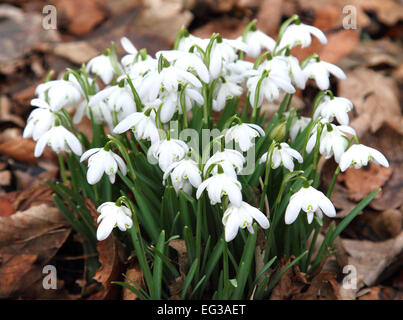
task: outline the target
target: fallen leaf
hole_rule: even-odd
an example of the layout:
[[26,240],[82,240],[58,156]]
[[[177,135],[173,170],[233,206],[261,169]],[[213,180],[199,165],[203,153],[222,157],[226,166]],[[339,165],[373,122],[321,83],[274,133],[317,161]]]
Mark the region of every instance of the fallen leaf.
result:
[[84,1],[78,0],[57,0],[56,3],[58,18],[61,22],[60,24],[68,29],[72,33],[76,35],[84,35],[88,33],[97,25],[104,20],[105,14],[98,4],[96,0],[88,0]]
[[[370,193],[383,186],[390,177],[392,173],[392,169],[383,167],[370,163],[367,168],[361,168],[360,170],[353,168],[349,168],[343,173],[338,176],[338,180],[344,182],[348,190],[349,194],[349,198],[353,201],[358,202],[364,198]],[[380,194],[376,197],[380,198]]]
[[34,46],[41,42],[52,41],[59,41],[59,33],[55,30],[45,30],[42,26],[42,14],[35,12],[25,13],[22,9],[6,4],[0,4],[0,73],[9,74],[14,73],[16,68],[24,64],[23,57],[34,48]]
[[67,59],[72,62],[79,65],[86,63],[91,59],[96,56],[100,54],[99,52],[86,42],[82,41],[75,42],[68,42],[60,43],[56,44],[53,50],[54,54]]
[[145,5],[141,15],[133,21],[133,26],[140,27],[159,35],[173,44],[177,33],[181,26],[187,26],[193,18],[193,14],[188,10],[184,9],[183,1],[179,0],[150,0],[144,3]]
[[358,116],[351,121],[351,125],[356,131],[358,136],[363,136],[368,130],[373,133],[380,129],[383,124],[386,124],[401,134],[403,134],[403,118],[401,112],[398,97],[398,89],[394,80],[381,75],[374,71],[364,68],[358,68],[350,72],[347,72],[347,79],[339,82],[339,95],[352,101],[354,105],[354,111]]
[[[300,271],[297,265],[294,266],[285,272],[277,284],[273,289],[269,300],[288,300],[299,294],[306,285],[308,281],[305,274]],[[283,258],[280,263],[278,267],[278,272],[288,265],[296,257],[292,257],[287,261]]]
[[375,284],[378,278],[382,273],[395,259],[403,250],[403,231],[399,235],[392,239],[380,242],[376,242],[365,240],[342,239],[342,243],[346,251],[349,256],[348,260],[348,264],[354,266],[357,271],[357,289],[349,289],[349,291],[356,292],[364,286],[371,286]]
[[53,257],[66,240],[71,230],[67,222],[56,208],[44,204],[32,207],[24,211],[19,211],[10,216],[4,217],[0,217],[0,259],[2,262],[0,266],[0,297],[4,298],[12,296],[18,296],[18,293],[35,282],[43,276],[42,271],[43,266]]
[[[142,271],[138,261],[134,261],[136,259],[133,259],[133,262],[131,262],[129,267],[127,268],[126,273],[126,277],[128,278],[125,278],[124,282],[132,286],[133,286],[133,282],[134,282],[138,285],[144,288],[145,285]],[[124,287],[123,290],[123,300],[135,300],[137,299],[137,295],[132,291]]]
[[117,281],[121,279],[121,275],[123,270],[123,263],[124,259],[122,255],[123,251],[119,242],[115,238],[112,233],[108,238],[102,241],[97,242],[97,248],[99,255],[98,259],[101,265],[93,278],[98,282],[102,284],[105,289],[102,294],[97,295],[96,299],[100,299],[105,300],[117,298],[120,291],[120,287],[116,285],[111,284],[111,281]]

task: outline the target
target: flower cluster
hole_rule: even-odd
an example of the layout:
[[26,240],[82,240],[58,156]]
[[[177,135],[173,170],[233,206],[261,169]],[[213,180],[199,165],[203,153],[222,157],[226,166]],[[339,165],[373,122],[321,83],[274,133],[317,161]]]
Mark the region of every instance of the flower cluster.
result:
[[[178,196],[183,192],[200,200],[205,193],[212,206],[219,206],[225,231],[225,241],[232,241],[240,230],[246,228],[252,233],[254,220],[264,229],[269,228],[269,215],[263,213],[263,204],[258,209],[246,202],[241,178],[246,161],[246,154],[252,150],[257,156],[256,167],[266,171],[261,204],[268,193],[273,192],[268,184],[271,169],[293,174],[296,165],[303,185],[292,195],[285,211],[285,224],[291,224],[296,220],[301,210],[306,212],[308,224],[312,222],[314,213],[321,219],[323,213],[330,217],[336,216],[335,208],[327,197],[312,186],[312,182],[303,173],[310,154],[314,153],[313,166],[315,171],[319,154],[329,158],[333,157],[343,171],[350,167],[359,168],[371,161],[388,167],[387,159],[378,151],[350,140],[349,135],[355,136],[355,130],[350,127],[348,113],[354,107],[348,99],[334,96],[330,89],[330,74],[343,80],[346,76],[340,68],[322,60],[315,54],[301,62],[289,52],[295,46],[309,47],[313,35],[323,44],[327,42],[325,34],[315,27],[306,25],[294,17],[284,24],[276,41],[256,28],[255,20],[249,24],[242,36],[231,40],[214,33],[211,38],[203,39],[190,34],[184,29],[180,30],[173,50],[158,51],[153,58],[143,49],[138,51],[128,38],[121,38],[121,44],[127,53],[119,62],[114,45],[78,71],[69,70],[62,79],[48,81],[38,86],[36,91],[37,97],[30,102],[35,107],[28,119],[23,137],[36,140],[35,156],[40,156],[47,144],[60,156],[62,152],[79,156],[81,162],[88,160],[87,181],[89,185],[97,185],[106,174],[111,184],[115,183],[117,174],[135,179],[135,172],[130,163],[131,155],[139,144],[139,153],[145,153],[150,161],[157,164],[162,173],[163,186],[172,186]],[[247,122],[248,108],[243,115],[232,112],[221,127],[224,131],[205,148],[197,150],[181,138],[171,136],[171,122],[180,121],[183,130],[189,128],[188,113],[193,112],[192,128],[212,129],[214,125],[211,116],[212,112],[221,112],[245,93],[251,110],[251,117]],[[265,130],[259,118],[261,107],[265,99],[272,102],[285,95],[288,99],[298,89],[304,89],[309,78],[313,80],[321,91],[315,100],[311,118],[299,116],[296,109],[289,108],[279,111],[276,125]],[[105,239],[116,225],[122,230],[132,227],[130,209],[107,202],[97,209],[101,213],[98,240]],[[110,134],[103,145],[88,144],[82,134],[75,127],[85,117],[89,117],[98,136],[106,124]],[[255,63],[244,60],[244,55],[257,59]],[[201,124],[194,123],[196,113],[200,114]],[[66,110],[75,112],[72,120]],[[220,150],[213,150],[217,144]]]

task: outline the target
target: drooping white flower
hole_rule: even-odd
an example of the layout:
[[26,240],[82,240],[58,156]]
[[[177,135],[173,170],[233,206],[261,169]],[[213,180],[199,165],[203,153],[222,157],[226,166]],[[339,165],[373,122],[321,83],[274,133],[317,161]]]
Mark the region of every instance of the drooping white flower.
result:
[[300,23],[301,24],[295,24],[289,25],[282,36],[279,44],[278,49],[281,49],[287,46],[289,46],[290,49],[300,44],[302,48],[304,48],[310,45],[312,41],[311,35],[313,35],[323,44],[327,44],[327,39],[324,33],[319,29],[315,27],[308,25]]
[[38,96],[38,98],[44,101],[48,101],[50,109],[53,111],[58,111],[62,108],[68,107],[74,105],[78,103],[82,100],[82,96],[80,87],[75,83],[71,81],[63,80],[56,80],[52,81],[49,81],[41,84],[36,88],[35,92]]
[[186,143],[180,140],[176,139],[171,139],[169,140],[160,140],[152,144],[148,151],[149,161],[153,158],[157,159],[159,166],[164,173],[172,163],[182,160],[186,154],[190,150]]
[[[217,152],[205,162],[203,173],[205,177],[208,169],[214,164],[220,165],[226,175],[230,175],[236,178],[236,174],[241,173],[243,166],[246,161],[245,157],[238,151],[231,149],[225,149],[222,151]],[[214,174],[216,174],[218,170],[216,165],[211,172]]]
[[116,113],[117,120],[120,121],[129,115],[136,111],[136,107],[131,89],[126,86],[115,85],[115,86],[106,87],[106,88],[100,91],[93,96],[91,96],[87,106],[93,108],[99,107],[103,107],[102,102],[106,103],[111,113]]
[[172,163],[167,169],[164,174],[163,178],[164,182],[170,175],[172,184],[177,194],[182,190],[187,193],[191,195],[192,187],[198,188],[201,183],[201,172],[197,164],[194,160],[190,159],[184,159],[177,162]]
[[225,142],[227,143],[233,140],[238,143],[241,150],[245,152],[251,148],[254,144],[254,139],[259,136],[264,136],[265,134],[264,130],[259,126],[255,124],[249,123],[241,123],[243,124],[238,124],[228,129],[225,134]]
[[[239,59],[235,51],[240,50],[245,52],[248,50],[248,46],[240,40],[234,40],[222,39],[222,42],[215,41],[212,47],[210,55],[210,59],[209,68],[211,79],[216,79],[222,74],[224,65],[228,63],[234,62]],[[206,47],[210,40],[205,38]]]
[[153,109],[147,116],[145,112],[135,112],[119,122],[117,126],[112,131],[117,134],[121,134],[131,129],[133,132],[137,140],[150,140],[152,144],[156,143],[159,139],[159,133],[155,121],[155,113]]
[[115,182],[116,175],[118,168],[123,173],[121,174],[126,175],[127,171],[126,165],[121,157],[110,150],[106,150],[103,148],[93,148],[83,153],[80,159],[81,162],[89,158],[88,163],[87,180],[89,184],[93,185],[100,181],[104,173],[108,175],[109,179],[112,184]]
[[236,60],[235,62],[227,63],[224,66],[224,72],[225,76],[223,76],[227,82],[228,81],[229,81],[238,85],[244,82],[250,75],[254,75],[255,74],[255,70],[253,70],[253,63],[248,61],[240,60]]
[[26,127],[23,132],[23,138],[32,138],[36,141],[44,134],[48,131],[54,126],[56,118],[54,114],[51,110],[49,105],[43,100],[39,99],[31,99],[31,105],[39,107],[31,112],[28,118]]
[[128,86],[114,86],[107,98],[105,99],[107,104],[112,111],[117,113],[119,119],[123,119],[129,115],[136,111],[136,105],[134,101],[133,94],[131,90]]
[[112,80],[113,77],[115,73],[114,69],[112,65],[111,58],[104,54],[95,57],[89,61],[86,67],[87,72],[91,72],[95,74],[100,77],[105,84],[109,84]]
[[99,224],[97,231],[97,239],[100,241],[105,240],[110,234],[116,225],[121,231],[125,231],[133,226],[133,222],[131,218],[132,214],[130,209],[123,205],[118,206],[113,202],[105,202],[96,209],[101,215],[96,219]]
[[247,228],[250,233],[254,233],[254,230],[252,224],[255,219],[263,229],[269,228],[270,224],[266,216],[260,211],[256,208],[243,201],[242,201],[241,205],[237,206],[231,203],[229,205],[223,216],[222,221],[225,227],[225,240],[228,242],[232,241],[236,236],[238,232],[239,228]]
[[52,128],[41,136],[37,142],[34,152],[35,157],[39,157],[43,153],[44,149],[47,145],[53,149],[56,153],[60,153],[64,151],[71,151],[76,154],[80,156],[82,153],[82,147],[80,142],[76,136],[65,128],[59,125]]
[[346,79],[346,76],[342,69],[335,65],[324,61],[318,61],[313,58],[308,61],[307,65],[303,68],[303,72],[304,72],[307,78],[314,79],[318,87],[322,90],[326,90],[329,88],[330,84],[329,78],[331,73],[332,74],[339,79],[343,80]]
[[325,119],[331,122],[336,118],[338,122],[342,125],[349,125],[349,118],[347,113],[352,110],[353,106],[352,102],[346,98],[340,97],[334,97],[332,100],[329,96],[325,96],[322,101],[317,107],[313,116],[314,120],[320,116]]
[[[328,159],[334,155],[335,160],[338,164],[342,155],[346,149],[348,145],[348,140],[344,132],[355,136],[355,130],[351,127],[342,125],[338,126],[329,123],[325,123],[320,137],[319,144],[319,152],[323,155]],[[309,153],[312,151],[316,144],[317,134],[317,125],[312,130],[311,135],[309,139],[305,150]]]
[[311,121],[311,118],[301,116],[297,115],[292,121],[290,128],[290,132],[289,133],[292,141],[295,142],[297,135],[303,131],[308,126]]
[[243,88],[235,83],[234,83],[230,81],[223,82],[221,81],[215,85],[213,95],[213,110],[217,112],[223,110],[226,104],[226,101],[235,97],[237,97],[241,96],[243,92]]
[[385,167],[389,167],[389,162],[382,153],[375,149],[361,144],[357,144],[350,147],[341,157],[339,165],[342,172],[351,167],[354,167],[355,169],[359,169],[363,166],[367,165],[369,161],[371,161],[378,165],[381,165]]
[[285,216],[285,223],[290,224],[294,222],[297,218],[301,210],[307,213],[307,220],[309,224],[313,221],[314,213],[320,218],[322,218],[322,212],[329,217],[336,217],[336,212],[335,208],[330,200],[321,192],[310,186],[308,187],[303,187],[297,192],[291,196],[289,203],[286,209]]
[[[91,119],[91,114],[92,114],[94,122],[98,124],[106,123],[111,129],[113,122],[112,113],[108,105],[104,101],[100,101],[90,107],[86,100],[82,100],[78,105],[76,109],[75,113],[73,117],[73,123],[76,124],[80,123],[84,115],[89,119]],[[91,100],[91,95],[90,98]]]
[[260,54],[262,49],[266,49],[268,51],[272,52],[275,46],[276,42],[270,37],[261,31],[259,30],[249,30],[243,38],[239,36],[238,40],[242,40],[248,45],[246,53],[249,57],[253,58],[257,58]]
[[219,173],[212,176],[201,183],[197,190],[196,194],[196,198],[199,199],[204,190],[206,189],[211,203],[213,205],[217,203],[221,203],[221,197],[228,196],[230,202],[236,206],[240,206],[242,202],[242,195],[241,190],[242,186],[238,180],[232,176],[227,175],[224,173]]
[[274,169],[278,168],[281,164],[291,172],[294,170],[294,165],[293,158],[295,158],[299,163],[303,163],[303,159],[299,152],[293,149],[286,143],[280,143],[280,145],[274,147],[272,152],[268,152],[264,153],[259,162],[260,163],[266,163],[267,157],[271,158],[271,167]]
[[126,67],[129,66],[135,62],[136,57],[138,53],[138,51],[132,43],[127,37],[122,37],[120,40],[121,44],[123,48],[128,54],[124,56],[121,60],[122,65]]
[[201,80],[205,83],[209,83],[210,79],[209,71],[200,56],[194,53],[187,52],[176,50],[164,50],[156,53],[157,60],[161,54],[165,58],[171,63],[175,65],[175,67],[179,68],[185,71],[189,71],[193,72],[200,77]]
[[289,65],[289,72],[293,82],[294,82],[297,87],[301,89],[305,89],[307,78],[301,67],[297,58],[291,55],[285,57]]
[[[182,51],[189,52],[192,46],[197,45],[201,47],[203,47],[203,39],[200,38],[191,34],[190,34],[183,36],[180,40],[178,44],[178,50]],[[197,50],[194,51],[197,52]]]
[[[258,105],[259,106],[263,103],[263,99],[265,96],[267,100],[271,102],[279,97],[282,90],[288,93],[295,93],[295,89],[291,81],[289,65],[286,59],[280,56],[275,56],[271,60],[263,62],[258,68],[256,74],[250,77],[247,82],[247,86],[250,92],[250,104],[254,107],[259,82],[261,82],[259,93],[257,97]],[[263,73],[267,71],[267,76],[262,79]]]

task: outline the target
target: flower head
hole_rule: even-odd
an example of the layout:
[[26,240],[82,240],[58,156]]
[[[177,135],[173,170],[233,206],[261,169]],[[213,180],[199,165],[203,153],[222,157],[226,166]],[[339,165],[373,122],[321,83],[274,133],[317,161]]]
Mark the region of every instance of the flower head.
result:
[[103,54],[96,57],[95,57],[89,61],[86,67],[87,72],[91,72],[95,74],[100,77],[105,84],[109,84],[111,82],[114,75],[114,70],[110,57],[107,55]]
[[310,186],[308,187],[303,187],[291,197],[285,213],[285,223],[290,224],[294,222],[297,218],[301,210],[307,213],[307,219],[309,224],[311,223],[315,213],[320,218],[322,218],[322,212],[329,217],[336,217],[336,211],[331,201],[321,192]]
[[294,170],[294,165],[293,158],[295,158],[299,163],[303,163],[303,159],[299,152],[293,149],[286,143],[281,143],[279,146],[275,146],[271,152],[267,152],[260,158],[260,163],[266,163],[267,157],[271,158],[271,167],[274,169],[278,168],[281,164],[291,172]]
[[182,160],[185,156],[189,149],[185,142],[177,139],[171,139],[169,140],[162,140],[158,141],[151,146],[148,151],[148,157],[153,157],[158,160],[159,166],[164,173],[172,163]]
[[[346,136],[343,132],[355,135],[354,129],[348,126],[340,125],[342,126],[337,126],[333,124],[328,123],[324,121],[323,129],[320,136],[319,145],[319,150],[320,154],[325,155],[326,159],[328,159],[334,155],[336,163],[339,163],[341,157],[348,145],[348,140]],[[316,144],[317,136],[317,125],[312,130],[311,135],[308,141],[306,150],[309,154],[313,149]]]
[[272,52],[275,46],[276,42],[270,37],[261,31],[259,30],[249,30],[244,36],[244,38],[240,37],[239,36],[238,40],[243,40],[247,45],[246,53],[249,57],[253,58],[257,58],[260,54],[262,49],[265,49]]
[[43,152],[46,145],[50,146],[56,153],[60,153],[64,151],[71,151],[76,154],[80,156],[82,153],[82,147],[80,142],[76,136],[65,128],[59,125],[52,128],[41,136],[37,142],[34,152],[35,157],[40,157]]
[[302,48],[308,47],[312,41],[311,35],[314,35],[322,44],[326,44],[327,40],[325,34],[319,29],[315,27],[301,23],[299,24],[295,24],[289,25],[282,36],[279,45],[279,49],[289,46],[290,49],[300,44]]
[[108,175],[109,179],[112,184],[115,182],[116,174],[118,167],[124,176],[127,172],[126,165],[121,157],[110,150],[106,150],[103,148],[94,148],[87,151],[81,156],[80,160],[81,162],[89,158],[88,163],[87,179],[88,183],[93,185],[100,181],[104,173]]
[[325,96],[323,101],[317,107],[313,116],[314,120],[320,116],[330,122],[335,118],[336,118],[338,122],[342,125],[349,125],[349,118],[347,113],[352,110],[353,106],[352,102],[346,98],[340,97],[334,97],[332,100],[329,96]]
[[182,190],[189,194],[191,193],[192,187],[198,188],[201,183],[201,173],[197,163],[191,159],[184,159],[177,162],[172,163],[167,169],[164,174],[163,178],[164,182],[170,175],[172,184],[177,194]]
[[30,101],[32,106],[38,106],[38,108],[34,109],[28,117],[27,124],[24,130],[23,135],[24,138],[32,138],[36,141],[44,134],[48,131],[54,126],[56,118],[54,114],[51,110],[49,105],[44,101],[40,99],[34,99]]
[[237,206],[231,203],[229,205],[223,216],[222,221],[225,227],[225,240],[228,242],[233,240],[236,236],[238,232],[239,228],[247,228],[249,232],[254,233],[254,230],[252,224],[255,219],[263,229],[267,229],[270,225],[268,220],[266,216],[260,211],[256,208],[243,201],[242,201],[241,205]]
[[113,130],[114,133],[119,134],[123,133],[131,129],[138,140],[144,140],[142,139],[151,140],[152,144],[156,143],[159,139],[159,135],[158,130],[156,126],[155,119],[155,112],[151,111],[148,116],[142,112],[136,112],[128,116],[121,121],[119,123]]
[[363,166],[367,165],[369,161],[371,161],[378,165],[381,165],[385,167],[389,167],[389,163],[383,154],[377,150],[373,148],[361,144],[357,144],[350,147],[341,157],[339,165],[342,172],[344,172],[347,168],[352,167],[359,170]]
[[224,173],[219,173],[214,175],[201,183],[197,190],[196,196],[198,200],[205,189],[207,189],[211,204],[221,203],[221,197],[228,196],[230,202],[237,206],[240,206],[242,201],[241,185],[237,179]]
[[38,96],[38,98],[44,101],[48,101],[50,109],[53,111],[58,111],[62,108],[71,106],[76,104],[82,100],[81,88],[73,81],[61,80],[56,80],[43,83],[38,86],[35,91]]
[[[246,160],[244,156],[238,151],[230,149],[225,149],[222,151],[216,152],[213,156],[208,159],[205,164],[203,174],[206,176],[208,169],[213,165],[220,165],[222,168],[225,174],[230,175],[236,178],[236,174],[241,172],[244,164]],[[215,166],[212,171],[213,174],[216,174],[218,171],[217,166]]]
[[265,134],[264,130],[259,126],[255,124],[249,123],[241,123],[243,124],[238,124],[229,128],[225,134],[225,139],[226,143],[227,143],[233,140],[238,143],[241,150],[245,152],[251,148],[254,144],[254,139],[259,136],[264,136]]
[[339,79],[343,80],[346,79],[346,76],[342,69],[335,65],[327,62],[322,61],[318,61],[315,59],[310,59],[307,65],[303,68],[303,72],[304,72],[307,78],[314,79],[318,87],[322,90],[326,90],[329,88],[330,84],[329,78],[331,73],[332,74]]
[[97,231],[97,239],[100,241],[105,240],[110,234],[116,225],[121,231],[125,231],[133,226],[133,222],[131,218],[132,214],[129,208],[123,205],[119,206],[112,202],[105,202],[96,209],[101,215],[96,219],[99,224]]

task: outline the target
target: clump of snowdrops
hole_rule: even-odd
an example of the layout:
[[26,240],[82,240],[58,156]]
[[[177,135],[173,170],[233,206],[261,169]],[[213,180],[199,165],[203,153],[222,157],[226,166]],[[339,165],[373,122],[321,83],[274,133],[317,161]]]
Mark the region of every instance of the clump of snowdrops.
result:
[[[351,167],[359,168],[371,161],[387,167],[389,161],[378,151],[361,144],[350,126],[348,113],[354,107],[348,99],[335,96],[329,89],[331,75],[344,80],[345,73],[337,66],[321,60],[317,53],[300,61],[289,52],[295,46],[308,47],[315,36],[323,45],[328,41],[320,29],[301,23],[297,15],[283,22],[276,41],[256,28],[256,21],[252,21],[238,39],[228,40],[215,33],[208,39],[197,38],[183,28],[178,33],[173,50],[158,51],[153,58],[145,49],[137,50],[127,38],[121,38],[121,44],[127,54],[119,60],[114,44],[78,70],[68,69],[60,80],[47,81],[36,88],[37,97],[30,102],[35,107],[28,120],[23,136],[36,140],[35,156],[40,157],[47,145],[58,155],[63,182],[50,185],[55,189],[54,199],[57,206],[84,240],[84,248],[87,253],[96,252],[95,244],[113,235],[136,255],[144,277],[144,287],[134,281],[124,284],[137,294],[140,299],[164,299],[170,296],[168,286],[182,276],[183,286],[179,296],[183,299],[262,299],[267,297],[284,272],[297,263],[302,271],[309,273],[319,267],[321,262],[333,253],[332,243],[347,225],[375,196],[379,190],[367,196],[337,225],[330,223],[320,244],[316,244],[324,219],[336,217],[336,209],[329,199],[339,172]],[[312,117],[302,117],[290,102],[297,88],[304,89],[309,78],[320,88],[312,104]],[[334,159],[338,165],[327,193],[317,190],[320,178],[318,163],[321,156]],[[169,243],[182,240],[186,248],[186,263],[178,266],[177,253]],[[265,101],[276,102],[282,96],[278,111],[268,120],[261,108]],[[76,128],[85,116],[92,124],[92,136],[87,136]],[[95,204],[99,215],[95,224],[87,205],[88,198]],[[93,273],[97,267],[96,259],[88,259],[89,271]],[[282,269],[278,267],[280,258],[290,259],[291,263]],[[256,59],[254,63],[244,60],[245,56]],[[320,246],[314,255],[315,245]]]

